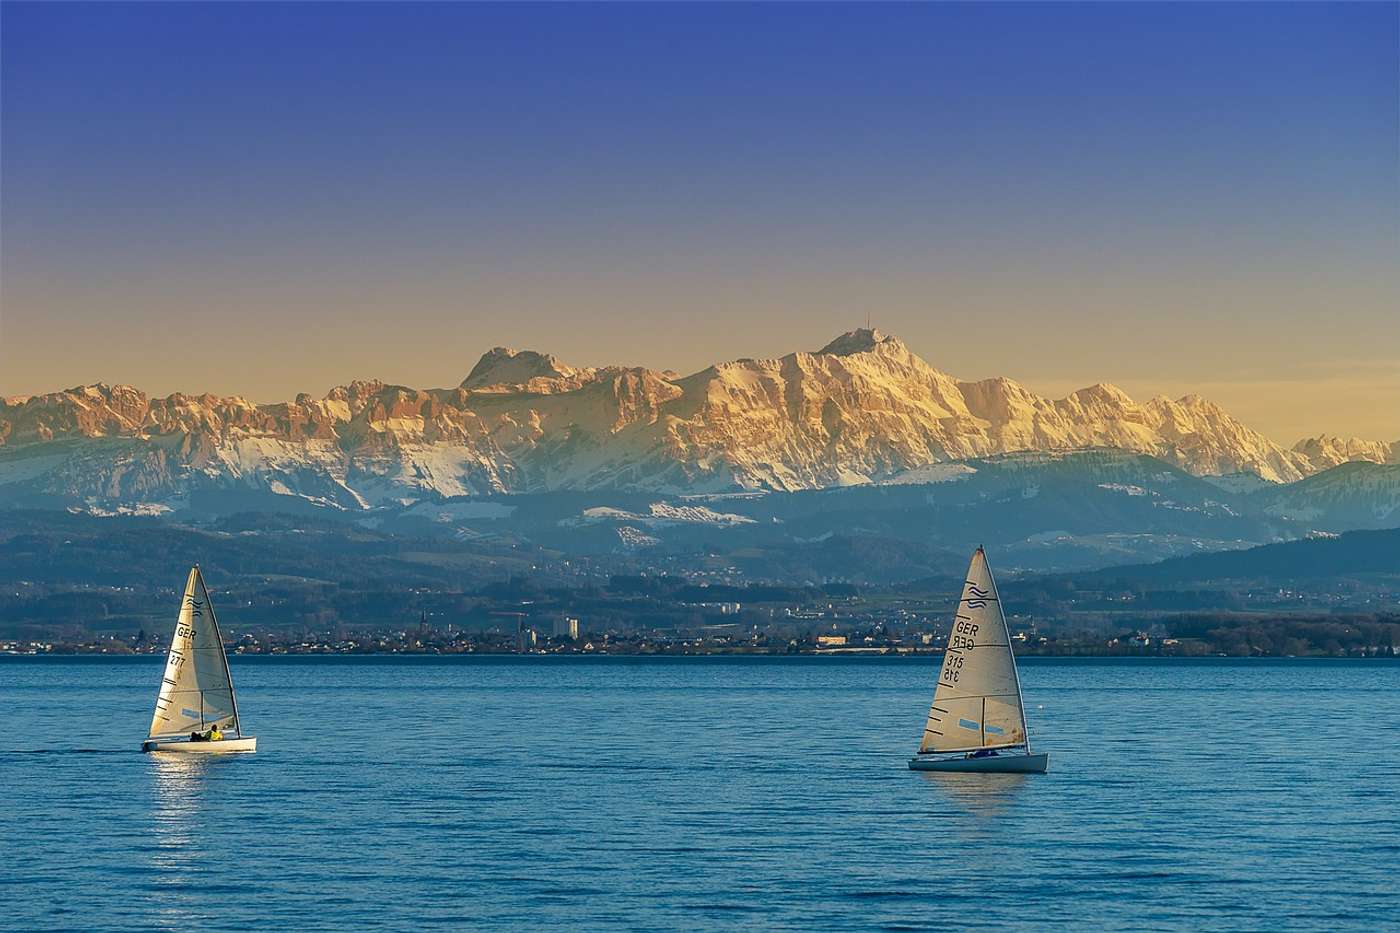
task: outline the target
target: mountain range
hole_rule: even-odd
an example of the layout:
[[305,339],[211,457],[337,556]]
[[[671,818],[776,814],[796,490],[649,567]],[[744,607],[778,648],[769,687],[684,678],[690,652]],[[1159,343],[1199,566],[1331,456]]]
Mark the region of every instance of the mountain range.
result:
[[925,362],[898,339],[864,328],[842,335],[817,351],[720,363],[688,376],[640,367],[575,368],[547,354],[498,348],[486,353],[456,388],[415,389],[372,381],[353,381],[318,399],[304,393],[292,401],[257,405],[242,398],[177,394],[155,399],[130,386],[93,385],[0,401],[0,506],[80,508],[93,511],[184,512],[303,508],[355,512],[465,496],[582,491],[630,491],[669,496],[931,482],[966,461],[1021,452],[1059,452],[1105,448],[1143,454],[1237,492],[1281,487],[1356,461],[1400,463],[1400,444],[1318,436],[1284,449],[1199,395],[1136,402],[1114,386],[1100,383],[1052,401],[1009,379],[963,382]]

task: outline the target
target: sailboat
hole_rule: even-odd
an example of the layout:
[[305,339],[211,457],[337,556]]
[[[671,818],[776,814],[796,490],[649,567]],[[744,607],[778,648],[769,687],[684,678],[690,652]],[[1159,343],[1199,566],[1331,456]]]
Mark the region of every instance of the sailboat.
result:
[[[256,737],[242,737],[235,695],[222,639],[200,568],[196,563],[189,573],[148,736],[141,750],[169,753],[208,754],[256,751]],[[191,733],[203,733],[212,728],[231,730],[232,736],[218,740],[193,740]]]
[[1033,754],[1026,727],[1021,691],[1008,629],[984,550],[980,546],[972,557],[919,750],[908,766],[915,771],[1045,773],[1048,767],[1048,753]]

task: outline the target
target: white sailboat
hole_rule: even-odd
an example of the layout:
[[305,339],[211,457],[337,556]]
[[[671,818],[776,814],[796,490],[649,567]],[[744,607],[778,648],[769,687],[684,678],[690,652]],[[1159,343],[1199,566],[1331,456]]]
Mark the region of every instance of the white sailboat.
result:
[[[234,691],[222,639],[200,569],[196,563],[189,574],[149,733],[141,750],[167,753],[212,754],[256,751],[256,737],[242,737]],[[204,733],[209,729],[231,730],[232,736],[217,740],[193,740],[192,733]]]
[[984,550],[980,547],[973,554],[918,754],[909,763],[910,769],[927,771],[1045,773],[1048,767],[1048,753],[1033,754],[1026,728],[1020,685],[1008,629]]

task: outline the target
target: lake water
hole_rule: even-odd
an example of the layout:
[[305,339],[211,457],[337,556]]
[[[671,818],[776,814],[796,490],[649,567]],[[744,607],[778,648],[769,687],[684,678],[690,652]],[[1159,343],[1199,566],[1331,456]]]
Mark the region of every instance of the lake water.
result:
[[1025,660],[1021,672],[1034,744],[1052,755],[1047,776],[918,774],[906,769],[933,691],[936,660],[799,658],[231,658],[246,729],[260,739],[256,755],[192,762],[139,753],[164,658],[0,658],[0,793],[0,927],[21,930],[169,929],[548,928],[868,930],[1065,925],[1117,929],[1335,929],[1400,923],[1400,665],[1393,662]]

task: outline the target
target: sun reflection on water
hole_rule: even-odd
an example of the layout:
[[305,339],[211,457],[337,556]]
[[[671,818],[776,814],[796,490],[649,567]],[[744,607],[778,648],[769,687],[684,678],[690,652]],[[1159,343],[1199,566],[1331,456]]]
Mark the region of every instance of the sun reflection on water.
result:
[[208,788],[210,771],[221,763],[213,756],[150,755],[153,793],[152,828],[155,845],[151,851],[151,883],[156,903],[154,926],[175,927],[206,918],[206,913],[201,904],[201,889],[210,842],[202,817],[209,812]]
[[1013,804],[1025,786],[1028,778],[1026,774],[998,773],[919,772],[919,776],[932,786],[937,786],[945,799],[952,802],[957,810],[979,821],[992,819],[1001,815]]

